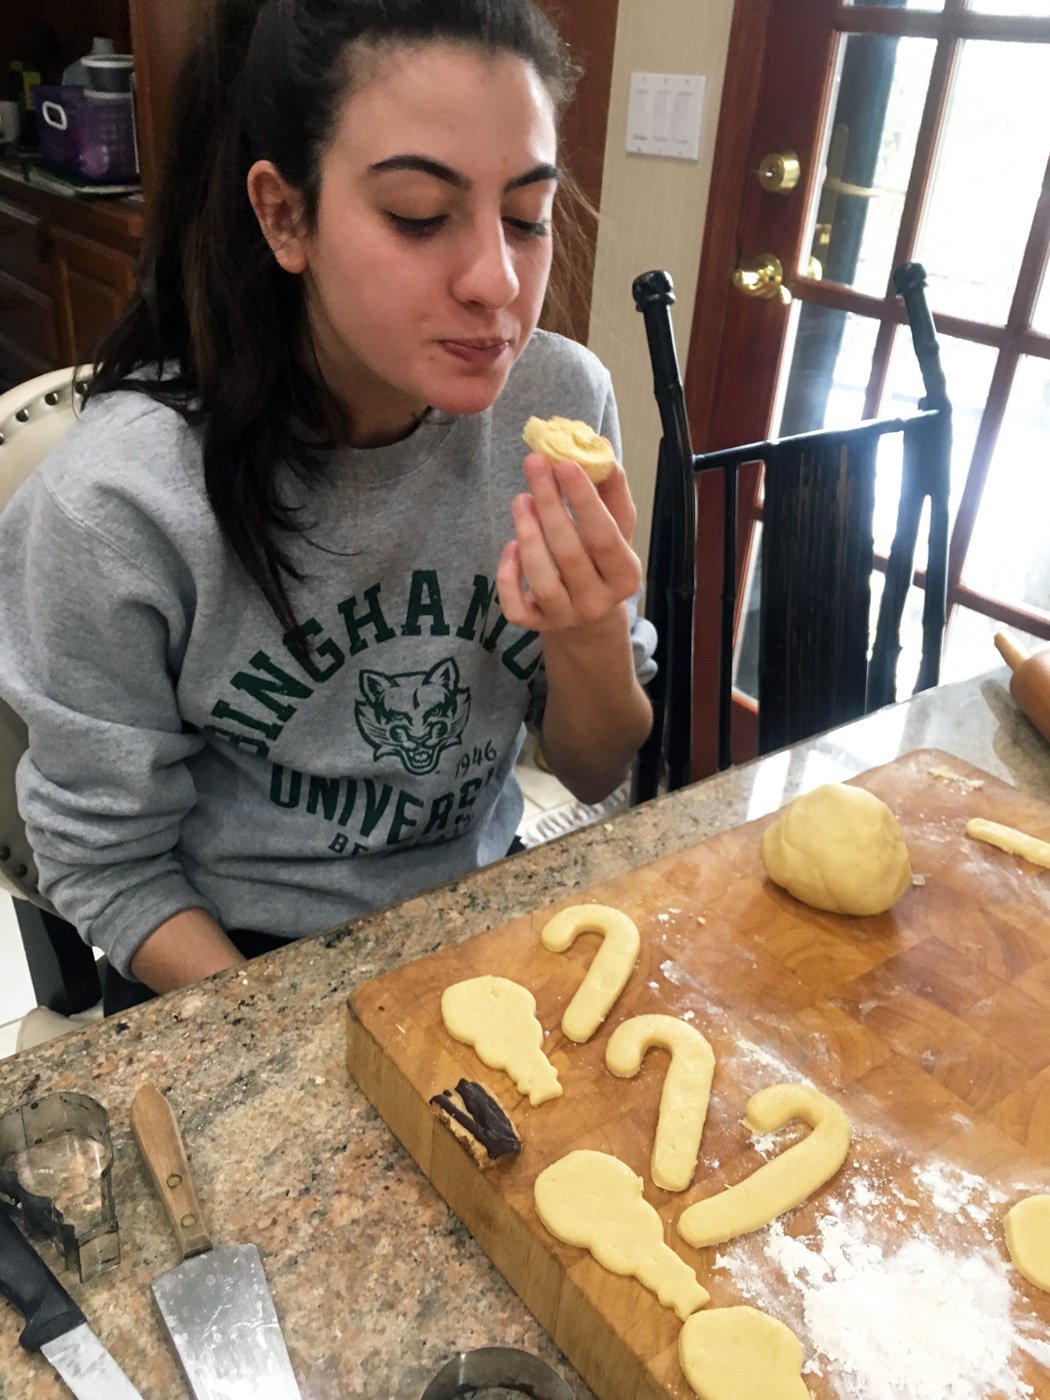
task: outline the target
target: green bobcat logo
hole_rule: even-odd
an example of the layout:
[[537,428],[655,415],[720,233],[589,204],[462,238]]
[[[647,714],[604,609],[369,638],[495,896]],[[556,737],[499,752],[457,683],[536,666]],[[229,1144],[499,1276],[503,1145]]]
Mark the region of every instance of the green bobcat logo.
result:
[[414,672],[391,676],[372,670],[363,671],[360,678],[361,697],[354,703],[358,728],[378,759],[388,756],[397,756],[410,774],[419,775],[433,772],[444,749],[461,743],[461,736],[469,715],[470,691],[459,686],[459,672],[455,661],[450,658],[438,663],[427,672]]

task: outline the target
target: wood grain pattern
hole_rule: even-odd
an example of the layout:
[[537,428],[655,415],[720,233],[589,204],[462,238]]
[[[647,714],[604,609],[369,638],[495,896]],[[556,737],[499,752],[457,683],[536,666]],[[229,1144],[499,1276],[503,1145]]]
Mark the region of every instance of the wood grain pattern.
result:
[[[718,1262],[719,1248],[689,1249],[673,1226],[685,1206],[742,1179],[766,1160],[740,1121],[751,1093],[778,1080],[805,1080],[835,1097],[850,1117],[854,1135],[846,1165],[830,1183],[784,1220],[789,1233],[809,1237],[831,1207],[889,1254],[919,1231],[940,1249],[964,1256],[979,1248],[1008,1266],[1000,1221],[1009,1204],[1050,1184],[1050,873],[963,836],[966,819],[979,814],[1050,839],[1050,807],[947,755],[929,750],[913,753],[856,780],[887,801],[901,820],[916,875],[922,878],[888,915],[855,919],[810,910],[766,881],[757,854],[766,817],[589,889],[567,890],[563,902],[362,984],[348,998],[348,1064],[359,1085],[431,1181],[598,1395],[614,1400],[686,1400],[692,1393],[676,1361],[679,1320],[633,1280],[613,1277],[582,1252],[559,1244],[539,1225],[531,1185],[542,1168],[575,1146],[616,1153],[645,1179],[645,1194],[665,1220],[667,1241],[695,1268],[715,1307],[747,1300]],[[694,1183],[678,1195],[653,1187],[648,1168],[665,1066],[652,1050],[635,1080],[619,1081],[603,1066],[607,1037],[625,1017],[652,1011],[686,1017],[710,1040],[717,1058],[713,1089]],[[443,1031],[439,994],[451,981],[493,971],[529,986],[566,1094],[536,1109]],[[639,964],[607,1023],[585,1046],[572,1045],[559,1030],[560,1017],[599,941],[589,934],[558,956],[542,949],[539,930],[557,908],[583,901],[607,902],[631,915],[643,933]],[[464,1076],[478,1078],[498,1094],[523,1139],[521,1157],[481,1170],[428,1108],[428,1098]],[[945,1209],[917,1180],[932,1167],[976,1176],[984,1196],[974,1211]],[[1050,1299],[1011,1271],[1016,1326],[1050,1326]],[[1019,1348],[1012,1369],[1041,1395],[1048,1394],[1046,1373]],[[806,1376],[815,1400],[840,1396],[833,1376]],[[807,1357],[813,1352],[785,1291],[784,1321],[796,1328]]]

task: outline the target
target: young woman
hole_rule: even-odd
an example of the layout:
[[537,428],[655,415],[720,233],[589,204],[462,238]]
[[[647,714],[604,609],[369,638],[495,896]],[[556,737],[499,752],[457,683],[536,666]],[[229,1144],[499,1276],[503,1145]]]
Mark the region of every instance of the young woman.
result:
[[84,414],[0,519],[0,689],[29,724],[30,750],[19,771],[19,797],[46,894],[110,964],[107,1011],[198,979],[262,950],[467,872],[511,849],[523,806],[513,769],[529,714],[538,722],[550,767],[583,801],[599,801],[621,781],[651,722],[644,689],[654,637],[633,612],[640,570],[629,541],[636,514],[620,467],[597,489],[579,467],[525,454],[521,433],[529,415],[582,418],[619,447],[610,376],[580,345],[536,329],[551,271],[559,183],[557,114],[570,94],[572,71],[560,39],[528,0],[217,0],[211,29],[187,63],[139,296],[101,354]]

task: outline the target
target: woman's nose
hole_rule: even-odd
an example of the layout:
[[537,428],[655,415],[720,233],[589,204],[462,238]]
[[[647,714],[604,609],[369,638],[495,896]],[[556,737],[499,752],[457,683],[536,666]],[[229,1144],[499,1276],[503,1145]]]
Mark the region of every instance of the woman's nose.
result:
[[501,219],[497,224],[471,230],[464,242],[461,265],[456,276],[453,290],[458,300],[467,303],[475,303],[491,308],[500,308],[510,303],[517,295],[520,285],[511,251],[508,245]]

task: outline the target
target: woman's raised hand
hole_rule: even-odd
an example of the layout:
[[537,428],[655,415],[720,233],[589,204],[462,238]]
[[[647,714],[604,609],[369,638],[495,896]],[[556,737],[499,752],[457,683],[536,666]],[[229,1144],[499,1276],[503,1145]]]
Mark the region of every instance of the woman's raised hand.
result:
[[515,534],[501,552],[496,581],[501,608],[507,621],[541,633],[597,622],[639,590],[642,567],[629,542],[638,516],[623,469],[619,465],[596,487],[577,463],[552,464],[537,452],[525,457],[524,469],[530,492],[515,496],[513,507]]

